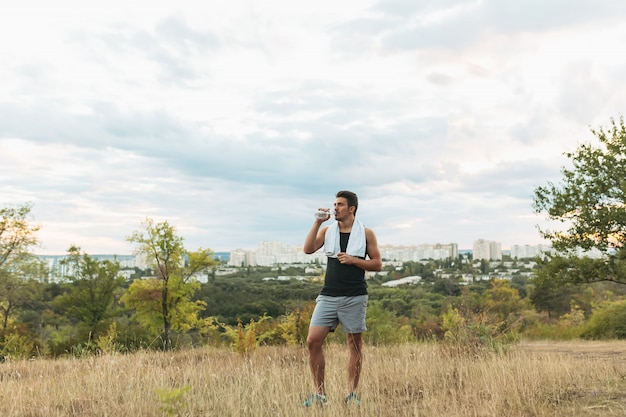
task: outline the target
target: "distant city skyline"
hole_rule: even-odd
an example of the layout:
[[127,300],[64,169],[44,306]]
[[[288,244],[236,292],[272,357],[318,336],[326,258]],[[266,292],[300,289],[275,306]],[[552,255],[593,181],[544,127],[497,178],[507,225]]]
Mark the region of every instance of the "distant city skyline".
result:
[[[305,254],[300,246],[286,245],[276,241],[263,241],[258,244],[257,250],[236,249],[229,252],[215,252],[217,258],[225,262],[230,267],[234,267],[292,265],[296,264],[323,267],[327,262],[327,256],[320,250],[313,254]],[[473,250],[458,250],[457,244],[422,244],[405,246],[384,245],[380,247],[384,263],[396,264],[400,262],[448,259],[458,257],[461,252],[464,256]],[[149,267],[144,258],[134,255],[98,254],[88,255],[99,261],[118,261],[121,268],[120,274],[129,280],[135,272],[135,267],[144,270]],[[69,255],[38,255],[48,268],[48,279],[55,280],[72,274],[73,264],[63,262]],[[516,255],[523,254],[525,258],[533,257],[550,249],[543,245],[524,245],[515,247]],[[475,247],[483,245],[493,248],[500,249],[496,242],[481,240],[475,242]],[[487,260],[494,261],[502,261],[502,252],[487,253]],[[198,276],[199,281],[205,282],[209,279],[207,275],[203,273]],[[227,268],[221,273],[229,273]],[[474,261],[482,258],[474,257]],[[482,254],[485,251],[478,249]]]
[[[213,252],[217,254],[224,253],[229,253],[236,250],[255,251],[258,249],[260,244],[267,242],[275,242],[288,247],[302,248],[302,245],[289,244],[276,240],[263,240],[256,243],[256,245],[251,247],[237,246],[227,250],[216,250]],[[442,245],[453,244],[457,245],[458,252],[473,252],[473,246],[476,241],[467,247],[460,247],[454,242],[442,243],[424,243],[426,242],[411,244],[392,244],[386,243],[382,245],[379,241],[379,246],[414,247],[424,245]],[[104,257],[113,255],[124,256],[132,255],[136,252],[133,248],[124,252],[109,252],[93,253],[85,252],[89,255],[94,256],[104,256]],[[527,243],[514,243],[509,247],[505,247],[501,249],[504,252],[510,252],[512,247],[521,246],[550,246],[550,243],[537,243],[533,244]],[[63,256],[68,252],[55,252],[53,253],[45,251],[34,250],[32,251],[35,255],[42,256]],[[186,247],[187,250],[196,250],[189,247]]]

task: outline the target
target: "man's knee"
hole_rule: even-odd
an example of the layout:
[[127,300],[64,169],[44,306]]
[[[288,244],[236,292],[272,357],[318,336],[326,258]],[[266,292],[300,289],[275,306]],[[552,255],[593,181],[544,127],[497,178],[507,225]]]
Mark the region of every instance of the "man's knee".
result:
[[309,351],[312,351],[321,349],[323,342],[324,339],[317,336],[309,335],[307,338],[307,347]]
[[324,328],[310,328],[307,338],[307,346],[310,351],[321,350],[324,340],[328,333],[328,330]]

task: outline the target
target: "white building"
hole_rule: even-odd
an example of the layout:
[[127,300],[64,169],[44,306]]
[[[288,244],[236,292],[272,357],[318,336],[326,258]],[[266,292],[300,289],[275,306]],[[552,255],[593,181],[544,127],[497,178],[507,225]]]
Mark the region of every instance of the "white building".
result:
[[479,239],[473,242],[473,260],[495,260],[497,261],[502,260],[502,256],[501,243],[494,241],[490,241],[483,239]]
[[248,251],[241,249],[236,249],[230,252],[230,259],[228,265],[238,267],[245,266],[243,267],[252,266],[257,266],[256,259],[256,253],[253,251]]
[[390,287],[396,287],[400,285],[408,284],[412,284],[419,283],[421,280],[421,276],[408,276],[410,277],[406,277],[395,280],[385,282],[381,284],[381,286]]
[[525,259],[534,258],[538,256],[543,256],[547,253],[551,253],[554,251],[550,245],[537,244],[539,245],[530,245],[512,245],[510,255],[512,259]]
[[383,259],[391,261],[398,261],[402,262],[413,261],[415,262],[423,260],[439,260],[451,258],[454,259],[458,258],[458,246],[455,242],[448,244],[426,244],[407,246],[384,245],[380,245],[379,248]]
[[[44,262],[48,269],[48,278],[54,282],[64,277],[75,274],[74,264],[65,262],[70,255],[37,255],[40,260]],[[120,274],[128,278],[135,272],[131,269],[137,268],[146,269],[145,262],[141,257],[133,255],[89,255],[90,258],[100,262],[107,261],[115,262],[119,263],[121,269]]]
[[302,246],[290,245],[285,245],[276,241],[263,241],[259,243],[256,251],[252,251],[241,249],[232,250],[230,254],[229,266],[239,267],[242,266],[268,266],[292,264],[315,264],[324,265],[328,262],[326,257],[321,249],[313,254],[305,254],[303,250]]

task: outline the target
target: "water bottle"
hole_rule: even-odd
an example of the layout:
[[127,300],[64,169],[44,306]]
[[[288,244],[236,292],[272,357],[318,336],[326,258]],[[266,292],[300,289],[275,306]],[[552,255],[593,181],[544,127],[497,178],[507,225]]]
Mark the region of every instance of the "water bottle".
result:
[[325,219],[330,216],[330,212],[325,210],[317,210],[315,214],[315,218],[320,219]]

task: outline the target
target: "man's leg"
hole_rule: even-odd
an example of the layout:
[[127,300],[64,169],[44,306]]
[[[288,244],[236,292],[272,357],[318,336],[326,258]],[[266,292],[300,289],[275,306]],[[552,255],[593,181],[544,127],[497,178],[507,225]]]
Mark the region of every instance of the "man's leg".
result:
[[307,339],[307,345],[309,353],[309,361],[317,393],[320,394],[325,395],[325,359],[323,349],[323,343],[331,328],[324,326],[310,326]]
[[349,349],[348,374],[348,393],[352,393],[356,391],[359,381],[362,364],[362,333],[347,333],[347,341]]

